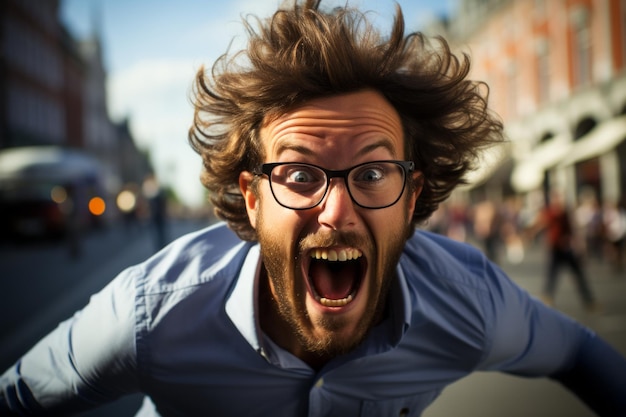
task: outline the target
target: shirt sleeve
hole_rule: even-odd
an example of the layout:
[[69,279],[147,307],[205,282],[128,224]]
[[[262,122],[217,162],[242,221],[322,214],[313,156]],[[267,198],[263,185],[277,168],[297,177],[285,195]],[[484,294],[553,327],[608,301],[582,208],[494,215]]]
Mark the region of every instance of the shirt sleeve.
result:
[[490,328],[486,329],[488,337],[485,356],[479,368],[483,370],[497,370],[523,376],[546,376],[565,368],[569,365],[586,339],[592,335],[591,331],[562,313],[545,305],[517,285],[495,264],[487,261],[486,276],[491,302],[485,306],[485,316],[491,318],[486,322]]
[[492,265],[493,274],[490,281],[492,302],[489,316],[493,317],[493,325],[491,331],[491,345],[480,367],[484,370],[497,370],[522,376],[537,376],[550,377],[564,385],[601,416],[626,416],[626,359],[612,347],[589,329],[558,311],[546,306],[513,283],[497,266]]
[[12,412],[16,414],[58,415],[64,413],[81,411],[138,390],[138,381],[136,376],[135,331],[135,296],[136,292],[134,276],[139,269],[131,268],[122,273],[101,291],[93,296],[86,307],[64,322],[39,342],[0,377],[0,415],[6,415]]
[[568,368],[550,376],[573,392],[601,417],[621,417],[626,416],[626,360],[611,346],[603,340],[597,337],[590,337],[585,342]]

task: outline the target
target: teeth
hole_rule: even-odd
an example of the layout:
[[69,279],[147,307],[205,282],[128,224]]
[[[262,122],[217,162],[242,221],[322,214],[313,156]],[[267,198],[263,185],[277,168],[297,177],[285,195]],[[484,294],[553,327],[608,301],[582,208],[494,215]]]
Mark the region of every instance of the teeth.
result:
[[317,249],[311,252],[311,257],[315,259],[322,259],[330,261],[341,261],[354,260],[359,258],[362,256],[362,252],[360,250],[352,248],[342,249],[338,250],[330,249]]
[[325,306],[330,307],[341,307],[346,305],[351,302],[353,299],[353,297],[351,293],[348,297],[341,299],[334,300],[325,298],[323,297],[318,298],[319,303]]
[[[310,257],[319,260],[321,259],[331,261],[338,261],[342,262],[344,261],[355,260],[363,256],[362,252],[358,249],[354,248],[334,249],[329,249],[319,248],[312,251]],[[321,304],[327,307],[342,307],[352,302],[354,298],[354,294],[351,294],[346,297],[341,299],[330,299],[323,297],[315,296],[316,300]]]

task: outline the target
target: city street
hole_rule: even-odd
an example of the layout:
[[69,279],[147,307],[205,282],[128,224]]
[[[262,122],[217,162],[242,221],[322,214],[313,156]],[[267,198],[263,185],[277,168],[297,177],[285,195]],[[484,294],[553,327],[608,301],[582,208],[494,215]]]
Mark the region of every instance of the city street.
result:
[[[149,256],[155,249],[154,236],[146,226],[139,229],[127,231],[119,227],[94,232],[82,240],[82,257],[71,259],[68,248],[64,244],[10,245],[0,246],[0,273],[3,289],[0,295],[0,373],[12,364],[28,347],[87,302],[90,295],[97,291],[126,266],[139,262]],[[424,413],[424,417],[503,417],[527,416],[540,417],[584,417],[593,415],[584,405],[558,385],[544,379],[528,379],[492,373],[482,374],[472,375],[450,386],[434,404]],[[592,259],[586,265],[593,290],[602,307],[601,312],[591,314],[584,312],[568,272],[562,271],[555,307],[589,326],[615,346],[622,353],[626,355],[626,276],[615,274],[608,265]],[[539,295],[543,279],[545,253],[540,245],[527,250],[523,263],[513,264],[503,260],[502,265],[514,280],[534,295]],[[133,416],[141,401],[140,396],[133,396],[92,412],[84,413],[84,417],[118,416],[122,417]],[[206,223],[186,221],[178,221],[170,224],[169,235],[171,239],[184,233],[204,227]]]

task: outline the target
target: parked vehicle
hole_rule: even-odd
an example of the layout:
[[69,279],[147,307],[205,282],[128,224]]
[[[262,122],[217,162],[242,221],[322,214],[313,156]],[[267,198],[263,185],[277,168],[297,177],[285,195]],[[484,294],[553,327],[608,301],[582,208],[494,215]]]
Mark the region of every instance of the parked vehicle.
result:
[[71,232],[76,232],[93,226],[98,223],[98,217],[102,212],[94,213],[90,212],[90,201],[103,195],[102,176],[99,161],[82,151],[54,146],[37,146],[5,149],[0,152],[0,232],[3,236],[14,238],[62,237]]

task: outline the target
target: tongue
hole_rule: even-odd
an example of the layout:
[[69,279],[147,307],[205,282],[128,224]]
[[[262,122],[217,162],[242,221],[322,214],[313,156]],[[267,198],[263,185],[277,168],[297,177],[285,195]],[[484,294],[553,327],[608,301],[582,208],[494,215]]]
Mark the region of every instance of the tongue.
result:
[[318,261],[314,260],[311,264],[310,271],[310,277],[313,284],[318,295],[325,298],[334,300],[346,298],[352,291],[356,273],[353,262],[340,262]]

